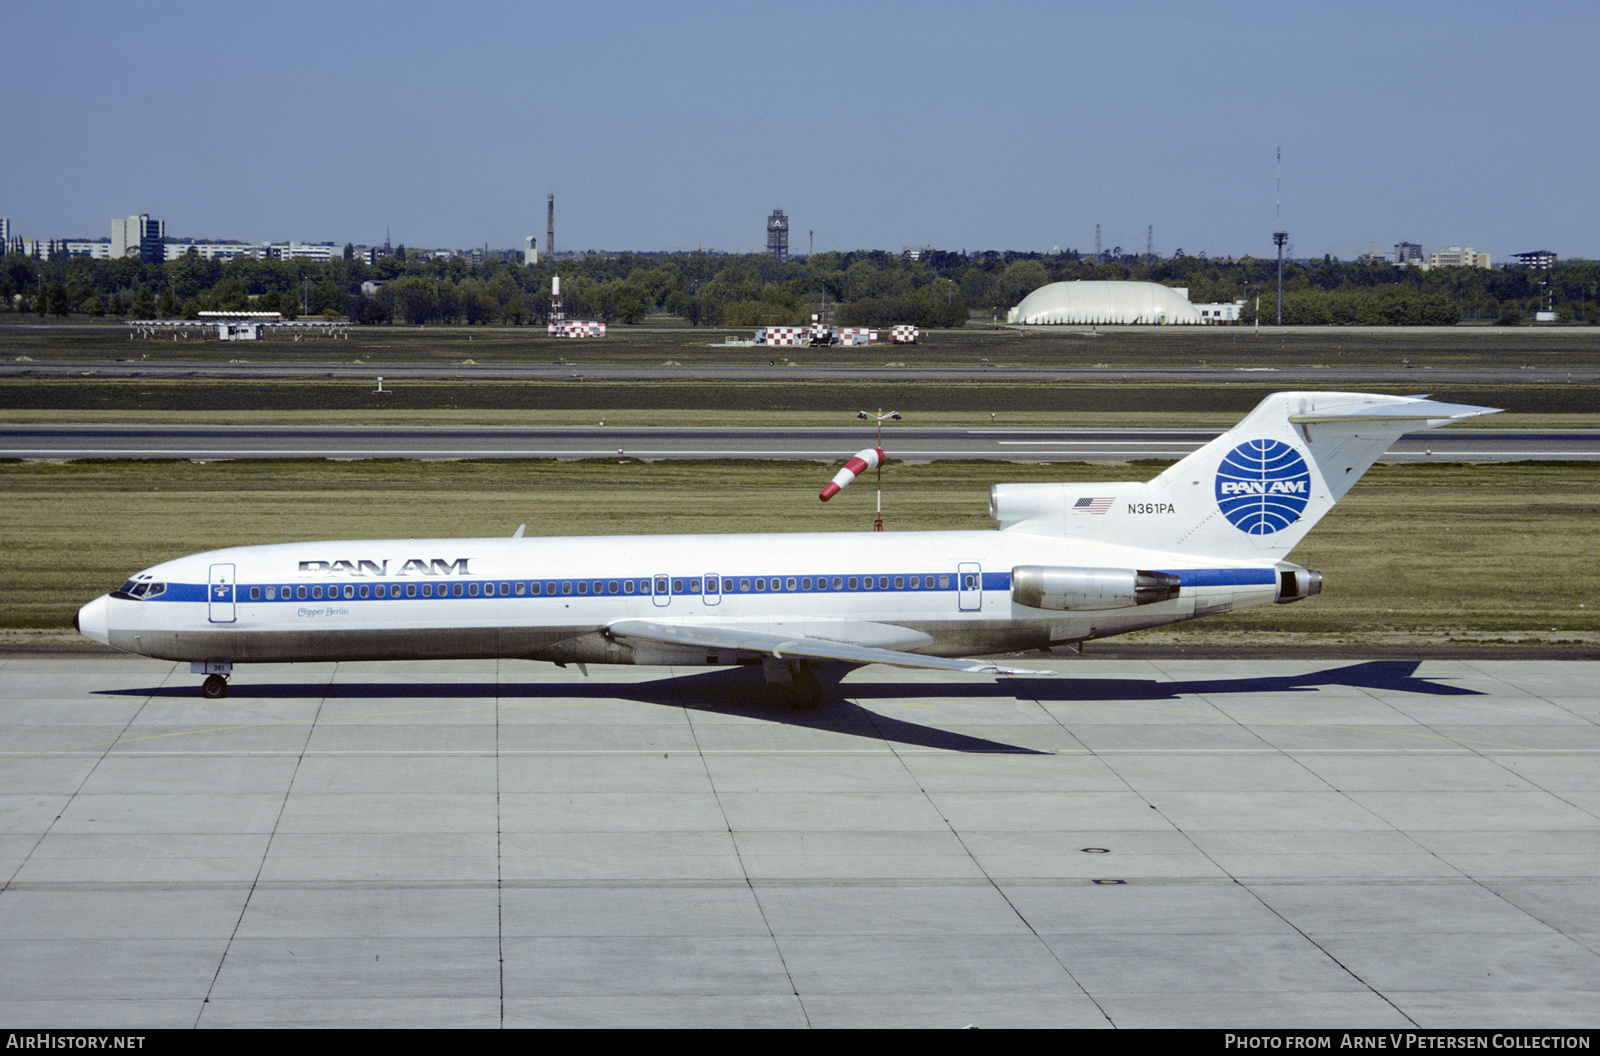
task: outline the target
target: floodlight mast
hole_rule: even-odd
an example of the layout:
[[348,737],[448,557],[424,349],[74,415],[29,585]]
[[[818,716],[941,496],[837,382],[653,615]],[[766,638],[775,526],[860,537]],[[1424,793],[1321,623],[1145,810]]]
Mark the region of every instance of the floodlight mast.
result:
[[[880,408],[876,415],[865,411],[858,412],[859,419],[875,422],[877,427],[876,447],[881,450],[883,445],[882,438],[883,423],[887,420],[898,421],[903,417],[896,411],[885,413]],[[873,530],[880,532],[884,530],[882,514],[881,488],[882,474],[882,460],[880,460],[877,469],[877,494],[876,513]]]
[[1289,237],[1289,233],[1285,231],[1275,231],[1272,237],[1277,248],[1278,266],[1277,285],[1277,325],[1281,326],[1283,322],[1283,307],[1282,303],[1283,291],[1283,255],[1284,247]]

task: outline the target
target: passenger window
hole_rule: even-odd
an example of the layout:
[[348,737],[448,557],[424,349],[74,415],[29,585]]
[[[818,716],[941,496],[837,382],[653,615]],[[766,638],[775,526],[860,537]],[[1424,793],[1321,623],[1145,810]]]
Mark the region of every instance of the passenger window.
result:
[[668,580],[663,577],[658,577],[655,581],[654,588],[655,594],[665,596],[668,592]]
[[252,586],[249,590],[249,596],[252,601],[260,600],[260,588]]
[[[467,592],[469,596],[475,597],[479,596],[479,584],[475,582],[467,584]],[[458,583],[457,589],[458,596],[460,592]]]
[[515,592],[517,596],[524,596],[527,586],[526,582],[518,581],[515,585]]
[[307,596],[307,588],[305,585],[301,585],[296,588],[296,597],[300,600],[305,600]]
[[367,599],[370,593],[368,584],[361,584],[359,588],[359,596],[363,599]]
[[750,581],[749,579],[741,579],[739,582],[739,592],[749,592],[751,588]]
[[789,577],[785,582],[785,588],[790,591],[796,590],[798,585],[795,577]]
[[905,584],[903,577],[895,577],[894,582],[894,586],[896,590],[904,589]]
[[635,584],[633,580],[623,581],[623,592],[630,595],[635,592]]
[[266,600],[271,601],[276,599],[276,587],[270,585],[265,588],[266,592]]
[[355,591],[354,586],[350,584],[346,584],[343,588],[343,597],[346,599],[353,599],[355,595]]
[[858,588],[858,581],[856,577],[849,577],[848,582],[848,589],[855,590]]

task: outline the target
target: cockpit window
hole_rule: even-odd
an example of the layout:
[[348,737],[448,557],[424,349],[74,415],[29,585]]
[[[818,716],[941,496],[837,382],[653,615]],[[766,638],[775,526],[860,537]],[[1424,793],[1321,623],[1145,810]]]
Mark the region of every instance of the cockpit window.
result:
[[127,581],[119,588],[112,592],[112,596],[128,600],[147,600],[164,593],[167,586],[163,583],[153,583],[135,578]]

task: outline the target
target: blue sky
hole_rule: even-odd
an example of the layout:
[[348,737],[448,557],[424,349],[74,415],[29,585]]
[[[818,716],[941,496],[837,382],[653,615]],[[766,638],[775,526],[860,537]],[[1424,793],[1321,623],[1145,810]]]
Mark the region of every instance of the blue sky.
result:
[[791,250],[842,250],[927,244],[950,250],[1092,248],[1098,222],[1104,246],[1143,252],[1151,224],[1158,253],[1273,254],[1276,149],[1282,148],[1282,221],[1296,255],[1343,255],[1405,242],[1470,245],[1500,261],[1521,250],[1600,258],[1600,5],[1591,0],[1374,0],[1161,2],[816,0],[805,5],[699,0],[531,2],[368,0],[53,0],[8,11],[0,212],[24,238],[105,237],[112,217],[148,211],[174,236],[381,243],[385,234],[414,247],[520,246],[524,234],[544,239],[546,194],[557,195],[557,249],[760,250],[767,213],[779,206],[791,217]]

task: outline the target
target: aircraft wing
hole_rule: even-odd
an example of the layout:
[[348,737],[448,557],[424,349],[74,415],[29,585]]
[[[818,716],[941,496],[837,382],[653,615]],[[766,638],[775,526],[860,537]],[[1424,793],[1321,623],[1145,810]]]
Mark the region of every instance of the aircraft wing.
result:
[[[701,648],[731,649],[773,656],[778,659],[806,659],[839,661],[857,664],[881,663],[893,666],[981,673],[1028,675],[1053,674],[1049,670],[1008,668],[985,660],[944,658],[870,646],[851,641],[805,635],[781,634],[717,624],[682,624],[640,619],[623,619],[608,625],[605,630],[608,636],[616,639]],[[839,623],[840,638],[847,638],[851,623]]]

